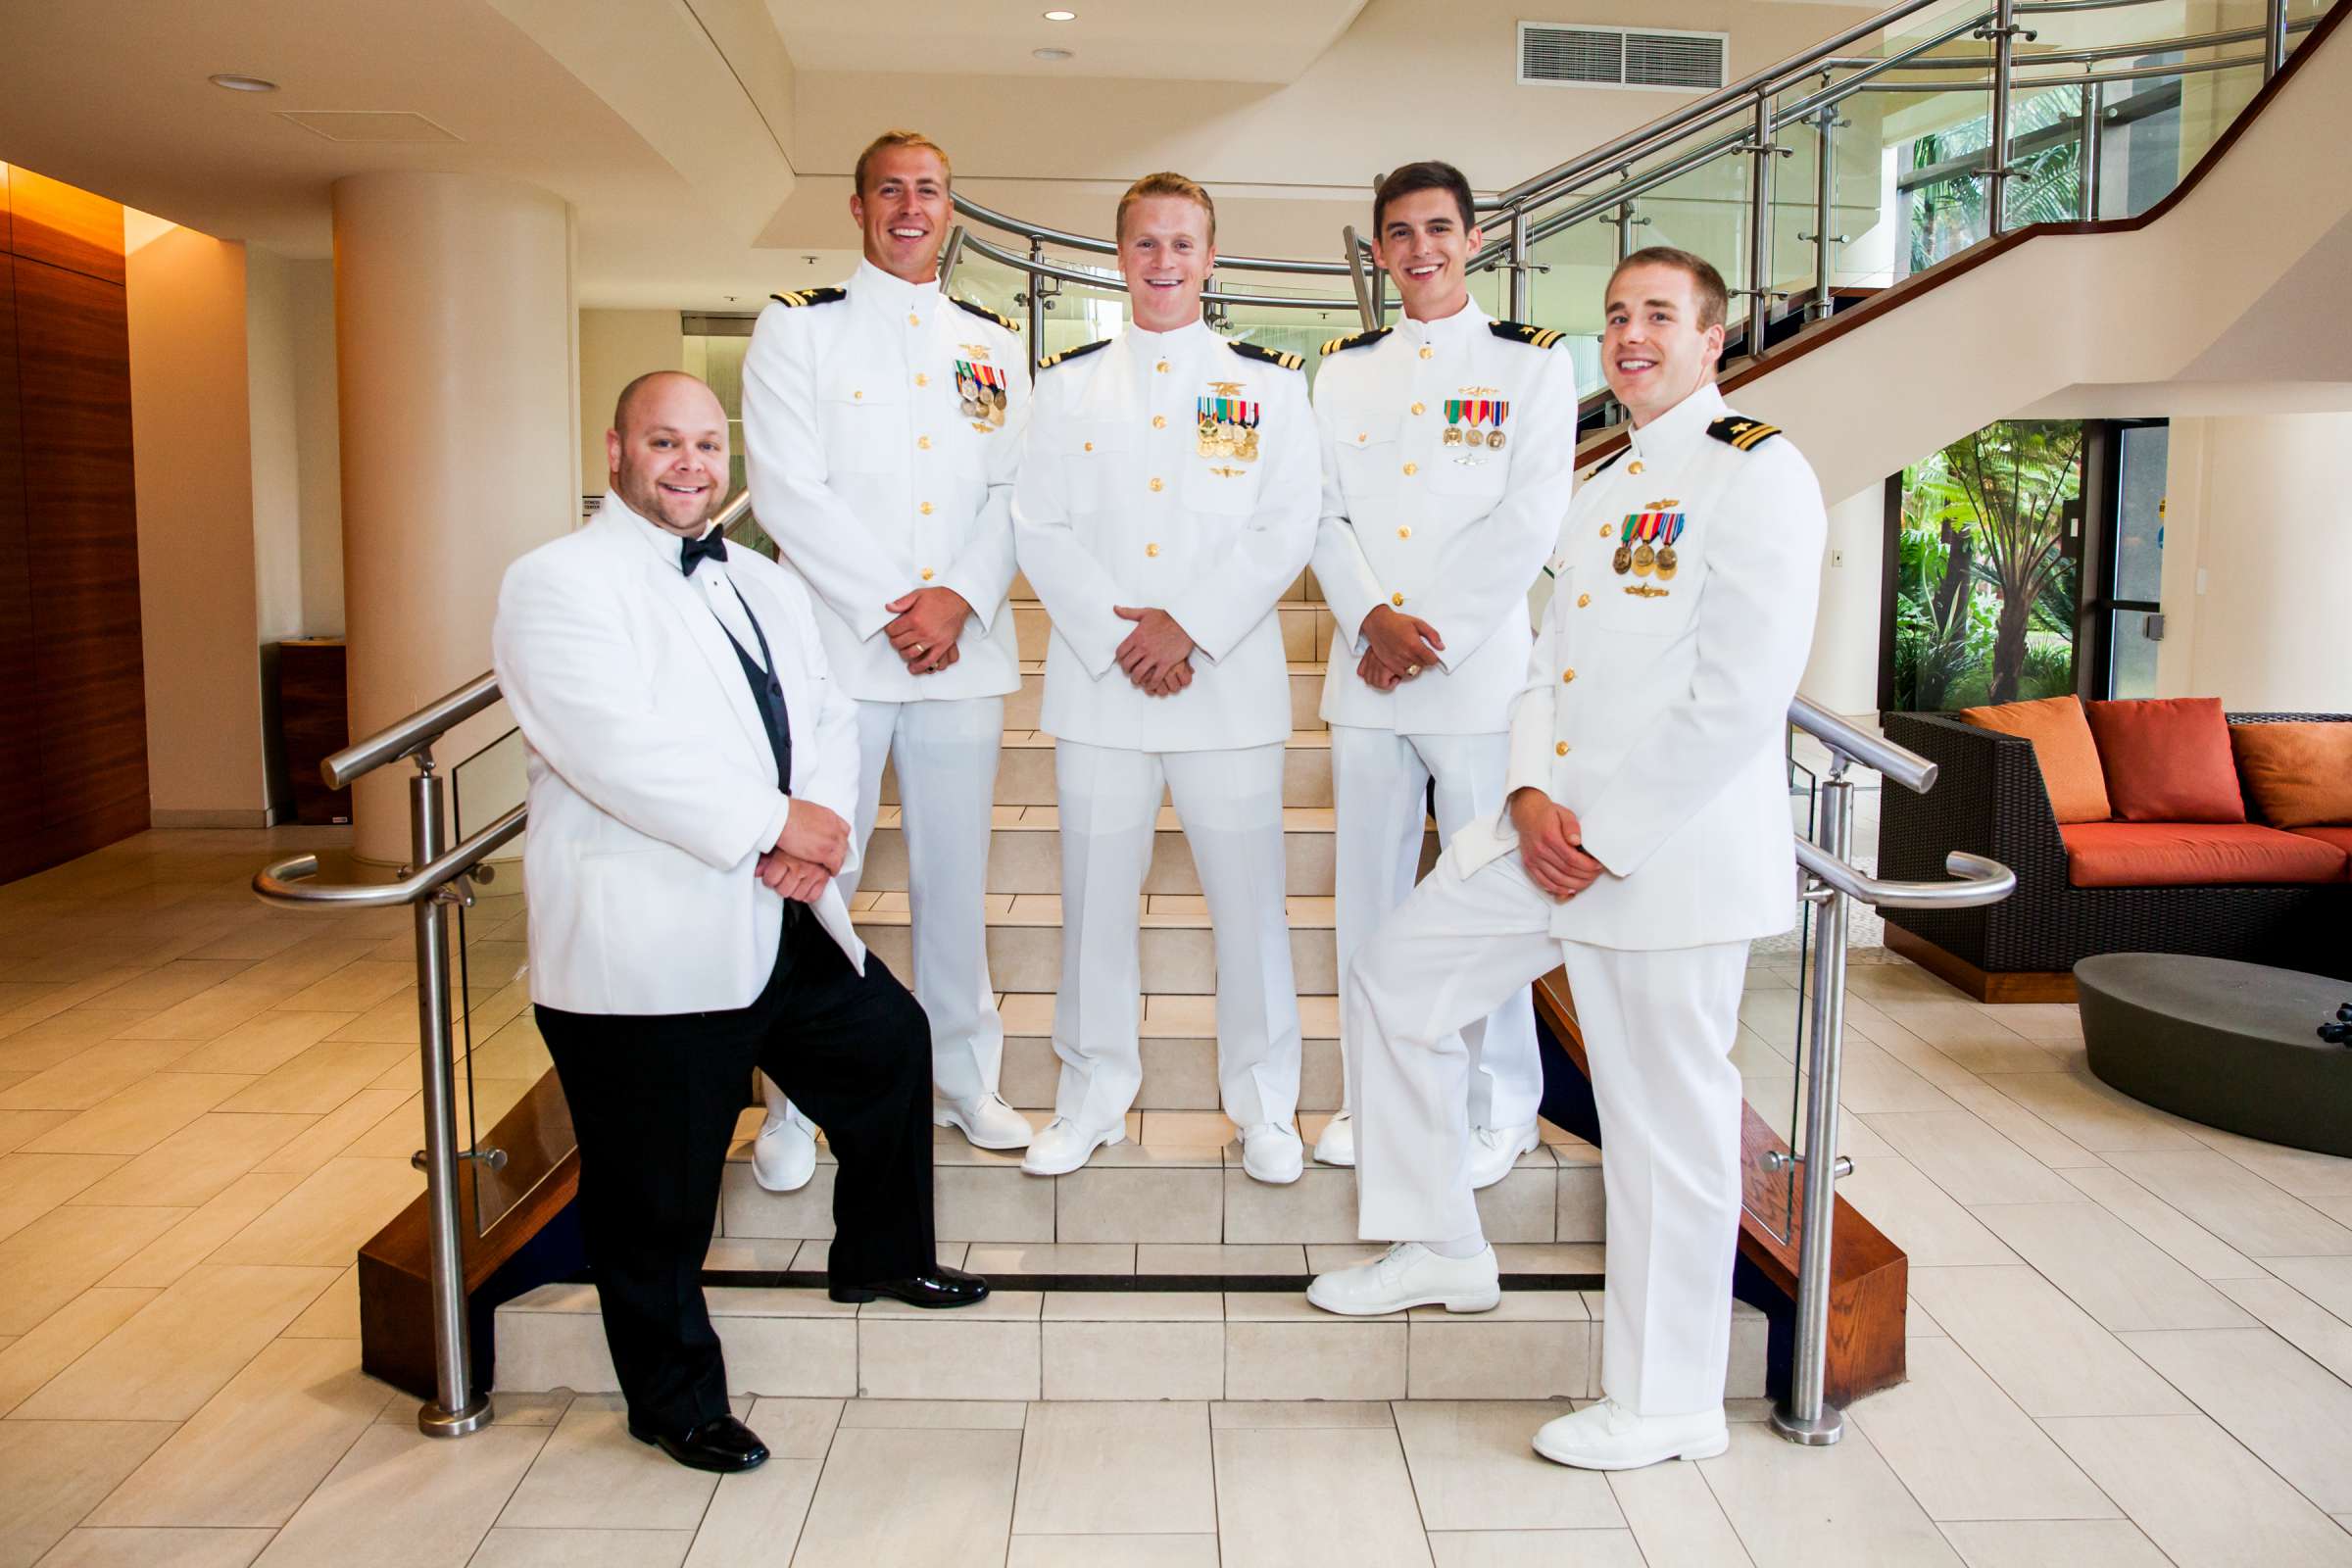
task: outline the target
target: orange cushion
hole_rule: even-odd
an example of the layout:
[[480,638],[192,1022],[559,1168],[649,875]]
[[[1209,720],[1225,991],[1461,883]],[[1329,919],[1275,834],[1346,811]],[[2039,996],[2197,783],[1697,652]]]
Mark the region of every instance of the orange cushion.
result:
[[2341,850],[2347,853],[2346,880],[2352,880],[2352,825],[2304,827],[2291,830],[2295,836],[2306,837]]
[[2246,818],[2226,718],[2218,698],[2089,702],[2084,712],[2099,754],[2114,814],[2125,821],[2156,823],[2244,823]]
[[2346,874],[2346,849],[2305,836],[2249,824],[2182,824],[2115,822],[2063,825],[2060,830],[2069,854],[2069,881],[2076,887],[2127,887],[2234,884],[2308,884],[2343,880]]
[[2300,722],[2236,724],[2230,727],[2230,740],[2245,787],[2265,822],[2284,828],[2352,823],[2352,721]]
[[2109,820],[2113,813],[2100,758],[2080,700],[2072,694],[2061,697],[1962,710],[1958,716],[1971,725],[2026,738],[2031,740],[2058,824]]

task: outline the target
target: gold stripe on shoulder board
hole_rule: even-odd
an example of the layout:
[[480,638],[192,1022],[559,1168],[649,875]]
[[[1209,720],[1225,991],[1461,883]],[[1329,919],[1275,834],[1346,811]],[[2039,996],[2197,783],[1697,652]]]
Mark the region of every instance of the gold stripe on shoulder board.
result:
[[1779,427],[1760,423],[1737,436],[1732,443],[1738,450],[1746,451],[1775,435],[1781,433]]

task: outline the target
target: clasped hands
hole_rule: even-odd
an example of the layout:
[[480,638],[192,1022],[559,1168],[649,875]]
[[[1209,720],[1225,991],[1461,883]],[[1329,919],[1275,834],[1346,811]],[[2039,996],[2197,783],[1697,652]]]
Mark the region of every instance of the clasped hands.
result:
[[953,588],[927,587],[914,590],[883,606],[897,617],[883,628],[885,636],[912,674],[921,675],[946,668],[959,661],[957,641],[970,609],[968,602]]
[[1113,606],[1115,615],[1137,624],[1114,652],[1115,662],[1137,688],[1153,697],[1171,696],[1190,685],[1194,674],[1189,659],[1197,644],[1178,621],[1162,609]]
[[1379,605],[1366,614],[1358,629],[1368,646],[1358,664],[1358,676],[1376,690],[1390,691],[1436,662],[1446,644],[1434,626],[1425,620],[1404,614],[1387,605]]
[[1551,800],[1542,789],[1526,785],[1512,793],[1506,805],[1518,834],[1523,864],[1531,880],[1555,902],[1564,902],[1592,886],[1605,869],[1598,860],[1582,850],[1581,823],[1573,811]]
[[849,826],[840,815],[809,799],[791,797],[786,823],[774,846],[760,856],[756,869],[760,881],[784,898],[806,904],[814,904],[845,862],[850,841]]

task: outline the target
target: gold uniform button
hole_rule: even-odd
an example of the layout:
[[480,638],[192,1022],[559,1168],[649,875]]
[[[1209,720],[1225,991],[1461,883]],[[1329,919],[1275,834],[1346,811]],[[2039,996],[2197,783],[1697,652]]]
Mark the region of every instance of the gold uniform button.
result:
[[933,568],[924,567],[920,570],[919,575],[920,579],[927,582],[933,580],[935,574]]
[[917,372],[914,377],[914,384],[918,387],[927,387],[928,383],[927,373]]
[[910,312],[907,317],[908,325],[920,325],[920,318],[918,315]]
[[1571,747],[1564,741],[1555,744],[1555,756],[1562,757],[1568,755]]
[[1628,465],[1628,475],[1639,475],[1644,471],[1644,466],[1638,460]]
[[1400,539],[1410,539],[1412,529],[1408,526],[1399,526],[1397,530],[1397,537]]
[[1610,525],[1602,524],[1598,531],[1599,537],[1606,538],[1616,531]]
[[1414,476],[1417,472],[1417,464],[1407,462],[1403,466],[1402,470],[1405,476]]
[[932,514],[934,509],[932,503],[925,501],[920,504],[918,509],[921,514],[926,515]]
[[917,445],[919,450],[931,450],[931,444],[929,435],[923,435],[918,437]]
[[1410,413],[1416,416],[1425,414],[1425,405],[1420,402],[1416,402],[1411,405]]
[[1152,420],[1152,427],[1155,429],[1164,428],[1167,421],[1164,416],[1155,415]]
[[1405,601],[1404,596],[1400,592],[1392,594],[1391,605],[1396,608],[1401,608]]
[[1162,478],[1154,476],[1150,479],[1150,489],[1155,493],[1162,491],[1164,486]]
[[1150,558],[1157,558],[1160,553],[1160,546],[1154,542],[1147,544],[1146,555]]
[[1169,363],[1162,359],[1155,366],[1155,370],[1159,373],[1167,373],[1170,368]]
[[1589,607],[1591,603],[1591,596],[1589,593],[1579,594],[1577,602],[1577,607],[1581,609]]
[[853,400],[861,400],[862,396],[862,390],[853,390]]
[[1091,441],[1083,442],[1083,451],[1091,453],[1094,449],[1094,445]]
[[1573,682],[1576,677],[1576,671],[1572,668],[1563,671],[1562,679],[1564,684]]
[[1419,357],[1424,360],[1434,359],[1434,349],[1426,345],[1419,349]]

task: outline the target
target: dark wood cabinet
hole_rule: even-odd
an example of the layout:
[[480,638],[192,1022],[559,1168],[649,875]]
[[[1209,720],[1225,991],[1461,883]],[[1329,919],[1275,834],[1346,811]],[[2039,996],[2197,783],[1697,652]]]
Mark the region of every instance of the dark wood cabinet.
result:
[[351,821],[351,789],[329,790],[318,771],[321,760],[349,744],[345,645],[341,638],[293,639],[275,645],[275,697],[284,756],[292,789],[295,820],[308,825],[339,824]]

